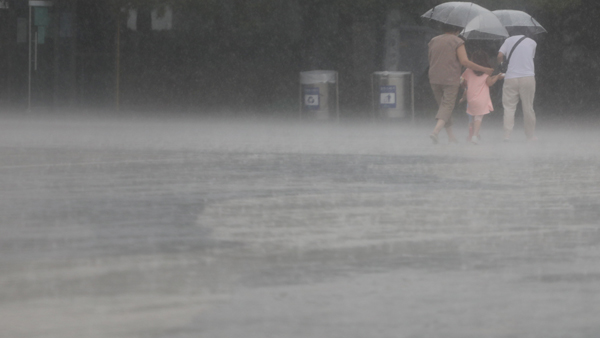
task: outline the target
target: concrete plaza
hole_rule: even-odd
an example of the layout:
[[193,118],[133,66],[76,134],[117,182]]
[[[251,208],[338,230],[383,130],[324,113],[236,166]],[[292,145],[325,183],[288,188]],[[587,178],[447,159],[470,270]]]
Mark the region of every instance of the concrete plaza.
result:
[[499,120],[484,121],[480,146],[465,143],[466,127],[460,118],[455,127],[461,143],[432,145],[428,137],[434,121],[343,121],[339,123],[280,119],[216,119],[185,117],[102,117],[69,115],[56,117],[10,116],[0,119],[0,337],[70,337],[343,338],[422,338],[597,337],[600,333],[600,134],[592,123],[538,120],[539,142],[527,143],[518,123],[511,143],[503,143]]

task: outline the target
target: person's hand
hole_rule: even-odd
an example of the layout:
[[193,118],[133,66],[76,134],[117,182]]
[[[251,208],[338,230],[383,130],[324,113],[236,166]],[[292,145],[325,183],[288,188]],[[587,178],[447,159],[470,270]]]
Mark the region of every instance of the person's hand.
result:
[[505,78],[505,73],[500,73],[496,76],[498,76],[498,80],[501,80]]
[[493,68],[486,68],[485,73],[490,76],[493,74],[494,70]]

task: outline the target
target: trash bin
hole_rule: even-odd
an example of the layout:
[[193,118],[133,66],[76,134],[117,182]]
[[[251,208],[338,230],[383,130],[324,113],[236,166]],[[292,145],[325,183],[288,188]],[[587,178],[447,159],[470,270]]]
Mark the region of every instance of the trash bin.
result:
[[339,92],[338,83],[338,73],[334,71],[315,70],[315,71],[300,72],[300,116],[306,116],[318,119],[329,119],[334,116],[339,119],[339,101],[338,96]]
[[406,117],[411,113],[414,120],[414,90],[413,77],[411,72],[402,72],[384,71],[373,73],[372,78],[373,107],[375,116],[390,118],[402,118]]

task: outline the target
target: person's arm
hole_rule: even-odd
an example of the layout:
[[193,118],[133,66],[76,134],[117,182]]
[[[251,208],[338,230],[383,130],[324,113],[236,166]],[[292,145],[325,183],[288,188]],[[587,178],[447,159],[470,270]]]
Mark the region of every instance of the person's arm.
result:
[[505,75],[506,74],[501,73],[494,76],[490,76],[486,79],[486,83],[488,87],[490,87],[494,85],[497,81],[503,79]]
[[460,64],[467,68],[469,68],[475,71],[478,71],[483,72],[489,75],[490,75],[495,71],[491,68],[484,67],[480,66],[469,60],[466,51],[464,44],[457,48],[457,54]]
[[468,84],[466,79],[465,76],[464,78],[465,74],[462,75],[460,79],[461,79],[460,85],[463,91],[463,94],[459,102],[460,103],[464,102],[466,100],[467,92],[467,88]]
[[500,64],[504,62],[504,54],[501,52],[499,52],[497,58],[498,64]]
[[467,98],[467,87],[464,87],[463,90],[463,94],[460,100],[459,99],[459,103],[460,103],[464,102]]

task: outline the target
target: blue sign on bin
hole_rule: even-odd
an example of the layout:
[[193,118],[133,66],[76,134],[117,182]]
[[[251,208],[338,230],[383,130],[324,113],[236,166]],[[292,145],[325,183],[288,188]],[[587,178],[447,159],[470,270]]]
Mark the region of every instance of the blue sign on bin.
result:
[[381,86],[380,89],[380,107],[383,108],[396,108],[396,86],[392,85],[390,86]]
[[319,97],[319,88],[305,88],[304,91],[304,105],[306,109],[313,110],[319,110],[320,106]]

